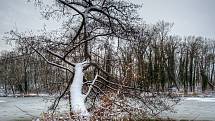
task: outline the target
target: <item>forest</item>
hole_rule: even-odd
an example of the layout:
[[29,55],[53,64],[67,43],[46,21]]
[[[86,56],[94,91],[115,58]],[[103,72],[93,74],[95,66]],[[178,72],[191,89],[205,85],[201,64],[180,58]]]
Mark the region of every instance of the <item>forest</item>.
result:
[[[161,21],[154,25],[146,25],[142,26],[140,33],[128,41],[107,39],[107,41],[99,42],[92,41],[89,45],[89,53],[92,61],[96,63],[109,74],[117,78],[117,83],[123,83],[132,87],[146,90],[163,91],[168,91],[169,88],[176,87],[181,91],[185,93],[192,92],[196,92],[198,87],[199,91],[213,90],[215,73],[214,74],[215,64],[214,66],[215,41],[213,40],[202,37],[197,37],[193,36],[183,37],[168,35],[172,24]],[[15,49],[9,52],[5,51],[1,52],[0,69],[1,67],[1,82],[2,88],[4,88],[6,92],[12,92],[13,94],[17,92],[22,93],[31,93],[29,92],[39,93],[43,92],[47,93],[56,92],[62,90],[67,82],[71,74],[66,70],[54,67],[48,63],[29,46],[27,46],[22,42],[18,38]],[[83,46],[79,46],[69,57],[73,62],[77,62],[84,60],[85,54],[84,56]],[[58,63],[63,63],[57,57],[53,57],[48,54],[44,53],[44,57]],[[93,73],[89,71],[86,76],[86,78],[92,78]]]
[[[8,42],[16,43],[13,51],[2,51],[0,58],[0,87],[4,92],[4,96],[27,95],[32,93],[37,94],[57,94],[56,100],[54,101],[52,109],[55,109],[62,97],[74,95],[71,92],[71,85],[75,80],[75,74],[78,73],[76,65],[82,64],[82,70],[84,74],[82,83],[81,92],[87,95],[87,101],[91,100],[90,112],[94,112],[94,116],[99,113],[95,103],[98,99],[103,101],[103,107],[110,108],[110,102],[114,105],[120,107],[120,112],[126,112],[125,107],[132,107],[126,99],[134,99],[139,100],[144,104],[143,108],[137,109],[139,113],[156,116],[161,112],[171,108],[170,100],[176,103],[178,95],[195,95],[208,92],[214,89],[215,81],[215,40],[209,38],[196,36],[179,36],[170,34],[171,30],[174,26],[171,22],[159,21],[155,24],[146,24],[138,15],[137,11],[141,6],[129,2],[112,0],[105,0],[101,1],[97,0],[57,0],[52,4],[43,2],[39,0],[31,2],[37,7],[41,7],[42,15],[45,19],[63,20],[61,29],[50,32],[43,28],[40,33],[34,32],[20,32],[13,30],[7,33],[4,39]],[[129,113],[133,114],[137,111],[129,109]],[[111,112],[116,113],[113,106]],[[74,102],[72,98],[69,98],[70,102]],[[71,110],[76,111],[71,105]]]

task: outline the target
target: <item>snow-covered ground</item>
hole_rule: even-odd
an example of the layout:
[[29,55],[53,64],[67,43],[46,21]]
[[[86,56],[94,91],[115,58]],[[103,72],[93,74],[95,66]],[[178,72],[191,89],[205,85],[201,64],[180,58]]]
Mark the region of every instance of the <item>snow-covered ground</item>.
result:
[[[41,112],[43,112],[47,111],[48,106],[50,106],[50,102],[48,102],[42,97],[23,97],[25,98],[20,97],[16,98],[10,97],[0,97],[0,121],[4,121],[23,120],[30,120],[33,118],[27,114],[30,114],[36,116],[40,116]],[[215,109],[215,98],[210,97],[185,97],[174,109],[178,112],[176,113],[172,113],[166,112],[162,114],[163,117],[167,117],[179,119],[198,120],[210,120],[214,121],[215,119],[214,111]],[[66,100],[63,100],[60,105],[62,105],[59,107],[63,107],[63,110],[67,110],[66,108],[67,104],[68,104]],[[22,112],[24,111],[28,113]],[[24,110],[22,111],[20,109]]]
[[209,120],[214,121],[215,119],[214,111],[215,109],[215,98],[213,97],[186,97],[182,99],[182,100],[179,104],[175,106],[175,111],[178,113],[173,113],[165,112],[161,115],[164,117],[168,117],[176,119],[180,119],[195,120]]
[[190,98],[185,98],[185,100],[190,101],[194,101],[203,102],[207,102],[205,103],[210,102],[214,102],[215,104],[215,98],[206,98],[202,97],[204,98],[200,97],[188,97]]
[[[0,121],[4,121],[25,120],[31,120],[32,118],[33,117],[29,115],[38,116],[42,115],[41,114],[41,112],[46,112],[48,108],[49,107],[51,102],[50,102],[46,99],[43,97],[20,97],[16,98],[12,97],[0,97]],[[67,103],[64,99],[61,104],[60,103],[61,107],[66,110],[66,108],[65,108]]]

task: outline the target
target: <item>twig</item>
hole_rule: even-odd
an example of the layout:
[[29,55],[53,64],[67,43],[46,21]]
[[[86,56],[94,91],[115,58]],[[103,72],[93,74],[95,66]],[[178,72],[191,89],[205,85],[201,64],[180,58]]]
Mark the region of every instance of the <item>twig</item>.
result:
[[27,115],[31,116],[33,118],[40,118],[38,117],[33,115],[22,109],[16,105],[14,106],[19,109],[19,110],[23,112]]

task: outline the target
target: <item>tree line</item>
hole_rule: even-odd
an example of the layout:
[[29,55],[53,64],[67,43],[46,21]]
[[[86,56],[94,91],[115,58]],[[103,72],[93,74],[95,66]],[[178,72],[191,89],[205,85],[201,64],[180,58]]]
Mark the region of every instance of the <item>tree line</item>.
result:
[[[172,27],[171,23],[161,21],[154,25],[143,24],[132,31],[132,36],[128,36],[128,41],[124,41],[119,38],[115,38],[107,37],[105,41],[95,40],[89,42],[89,54],[92,61],[98,64],[107,72],[117,78],[117,83],[127,85],[132,87],[144,89],[144,90],[165,91],[174,86],[181,90],[185,93],[190,92],[195,92],[199,89],[203,91],[213,89],[215,81],[214,80],[215,76],[214,72],[215,52],[215,42],[214,40],[202,37],[189,36],[184,37],[168,35]],[[45,92],[50,92],[62,90],[71,75],[66,71],[52,66],[43,60],[44,59],[22,41],[18,41],[19,39],[16,42],[16,47],[13,51],[7,52],[2,52],[0,62],[1,74],[0,78],[1,88],[5,89],[6,93],[10,90],[13,94],[17,92],[24,93],[34,92],[38,93]],[[83,60],[86,55],[83,50],[84,46],[79,46],[75,52],[69,55],[69,59],[75,62]],[[62,63],[63,62],[56,57],[50,56],[49,54],[43,53],[45,57],[58,63]],[[92,79],[93,72],[88,71],[86,78],[88,79]],[[37,46],[45,46],[41,43],[37,43]],[[12,32],[11,34],[16,34]]]

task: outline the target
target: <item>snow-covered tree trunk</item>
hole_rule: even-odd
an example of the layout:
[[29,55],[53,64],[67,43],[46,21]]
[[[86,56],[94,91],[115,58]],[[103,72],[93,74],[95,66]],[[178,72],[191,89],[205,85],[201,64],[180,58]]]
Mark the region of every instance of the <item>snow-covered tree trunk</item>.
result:
[[74,77],[73,82],[70,87],[71,101],[72,112],[78,115],[83,116],[88,116],[86,117],[90,116],[89,112],[87,110],[86,106],[84,102],[85,102],[85,99],[86,95],[82,94],[83,78],[84,74],[83,71],[83,67],[85,63],[86,65],[86,62],[82,62],[84,63],[77,63],[75,66],[75,73]]

